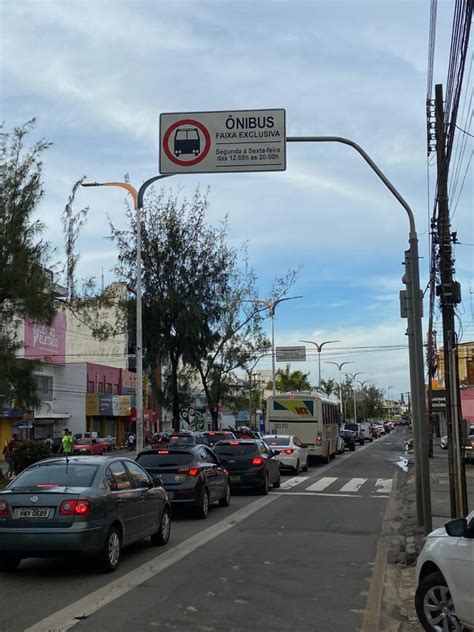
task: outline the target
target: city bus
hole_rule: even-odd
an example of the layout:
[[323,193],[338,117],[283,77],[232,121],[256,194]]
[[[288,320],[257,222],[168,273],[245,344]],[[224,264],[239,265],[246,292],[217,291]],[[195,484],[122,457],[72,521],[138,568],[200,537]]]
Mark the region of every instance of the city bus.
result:
[[267,434],[287,434],[297,436],[308,449],[309,457],[317,458],[327,462],[336,455],[338,442],[340,417],[338,401],[320,394],[301,392],[292,392],[268,397],[267,402],[265,429]]

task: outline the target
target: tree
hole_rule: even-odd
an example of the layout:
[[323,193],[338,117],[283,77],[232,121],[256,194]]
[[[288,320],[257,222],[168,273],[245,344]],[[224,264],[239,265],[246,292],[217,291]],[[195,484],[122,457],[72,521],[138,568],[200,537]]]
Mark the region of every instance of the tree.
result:
[[[164,358],[170,367],[165,373],[165,384],[157,394],[160,400],[171,402],[174,428],[179,427],[179,414],[184,402],[178,376],[185,366],[191,366],[201,377],[211,413],[217,420],[217,409],[223,390],[223,378],[256,347],[261,348],[258,332],[259,310],[254,309],[245,315],[239,316],[246,282],[252,278],[238,270],[237,251],[226,244],[227,226],[225,220],[218,229],[206,224],[207,196],[196,190],[191,201],[180,200],[178,196],[166,198],[163,191],[151,199],[142,212],[142,229],[143,339],[146,365],[151,373]],[[128,229],[120,230],[111,223],[111,237],[119,247],[118,275],[131,287],[135,286],[135,250],[136,216],[134,211],[128,206]],[[131,322],[135,318],[132,298],[130,314]]]
[[[298,370],[291,372],[290,368],[290,364],[287,364],[284,370],[278,369],[275,376],[276,386],[276,390],[280,392],[301,391],[311,391],[312,388],[308,380],[309,373],[303,373],[302,371]],[[271,382],[267,387],[271,388]]]
[[65,267],[66,289],[66,295],[68,302],[76,298],[76,283],[75,272],[79,259],[79,255],[75,250],[76,243],[81,230],[87,219],[88,207],[82,209],[75,213],[73,211],[73,204],[77,190],[85,179],[85,175],[81,179],[75,182],[63,212],[62,218],[65,241],[65,246],[66,262]]
[[50,144],[43,139],[25,148],[25,139],[35,125],[33,120],[9,133],[1,133],[0,138],[0,353],[0,400],[9,401],[16,399],[23,405],[31,407],[38,403],[33,372],[36,367],[35,363],[17,358],[16,354],[21,347],[16,331],[19,322],[25,318],[51,323],[55,312],[53,285],[45,271],[50,246],[42,237],[44,226],[40,221],[31,219],[43,195],[42,173],[44,169],[40,158]]
[[321,389],[326,396],[330,396],[335,393],[339,394],[338,393],[339,389],[338,385],[334,379],[333,378],[329,378],[328,380],[321,379]]

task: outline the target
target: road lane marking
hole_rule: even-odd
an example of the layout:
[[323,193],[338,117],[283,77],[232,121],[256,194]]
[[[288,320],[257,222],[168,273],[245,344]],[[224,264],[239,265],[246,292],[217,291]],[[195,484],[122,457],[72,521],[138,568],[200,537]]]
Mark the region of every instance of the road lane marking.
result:
[[345,484],[340,490],[342,492],[357,492],[367,480],[366,478],[353,478]]
[[191,537],[151,560],[75,602],[27,628],[23,632],[65,632],[77,624],[83,619],[87,618],[110,603],[136,588],[181,560],[205,544],[229,530],[278,498],[278,494],[272,494],[257,500],[242,508],[201,532]]
[[289,479],[280,484],[280,489],[290,489],[303,482],[309,479],[311,477],[307,476],[297,476]]
[[377,493],[381,493],[390,494],[392,487],[392,479],[377,479],[375,485],[377,489],[376,490]]
[[274,492],[273,495],[285,496],[298,496],[315,497],[320,496],[324,497],[345,498],[389,498],[389,496],[380,494],[365,496],[353,493],[349,494],[337,493],[313,492],[308,492],[304,491],[300,492],[294,491],[280,493],[278,492]]
[[328,487],[337,480],[337,477],[323,477],[315,483],[306,488],[306,491],[313,491],[315,492],[322,491]]

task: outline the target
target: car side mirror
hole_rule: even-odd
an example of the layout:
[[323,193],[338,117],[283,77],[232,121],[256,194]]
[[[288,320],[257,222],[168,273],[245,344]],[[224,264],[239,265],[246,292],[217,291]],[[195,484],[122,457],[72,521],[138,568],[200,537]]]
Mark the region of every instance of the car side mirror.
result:
[[464,518],[457,518],[459,519],[454,519],[450,521],[445,524],[445,529],[449,536],[454,537],[466,537],[468,529],[467,526],[467,520]]
[[163,487],[163,481],[161,477],[157,474],[153,474],[152,477],[155,487]]

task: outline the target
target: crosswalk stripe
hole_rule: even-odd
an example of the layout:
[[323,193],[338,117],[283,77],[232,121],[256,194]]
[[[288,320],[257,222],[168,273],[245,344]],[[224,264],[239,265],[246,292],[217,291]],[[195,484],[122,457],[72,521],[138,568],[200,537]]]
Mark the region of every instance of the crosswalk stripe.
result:
[[289,479],[281,483],[280,489],[290,489],[303,482],[309,478],[308,476],[297,476]]
[[357,492],[367,480],[366,478],[353,478],[343,486],[340,490],[340,492]]
[[315,483],[306,488],[306,491],[322,491],[328,487],[337,480],[337,477],[323,477]]
[[392,479],[377,479],[376,483],[375,484],[377,493],[381,493],[390,494],[392,487]]

